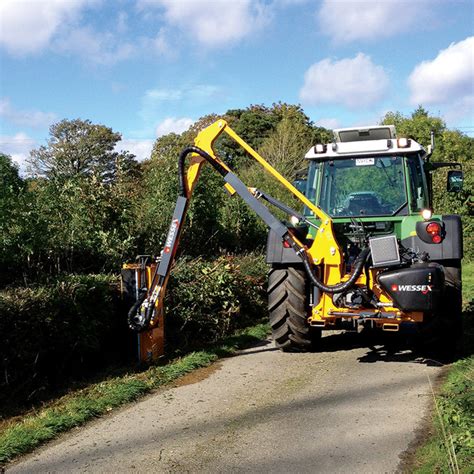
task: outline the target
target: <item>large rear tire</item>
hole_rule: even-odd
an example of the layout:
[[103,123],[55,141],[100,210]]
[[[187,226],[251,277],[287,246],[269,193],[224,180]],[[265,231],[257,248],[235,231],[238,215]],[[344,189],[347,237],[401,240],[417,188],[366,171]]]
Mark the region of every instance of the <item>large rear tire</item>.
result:
[[301,268],[293,265],[275,265],[270,269],[268,280],[268,302],[271,328],[275,346],[286,352],[313,350],[316,340],[320,338],[321,331],[310,327],[307,321],[308,313],[308,288],[305,271]]
[[450,359],[457,355],[462,349],[461,347],[463,330],[462,325],[462,290],[461,267],[460,262],[454,266],[444,266],[445,278],[445,287],[442,302],[439,309],[427,323],[422,325],[421,334],[421,347],[429,351],[442,358]]

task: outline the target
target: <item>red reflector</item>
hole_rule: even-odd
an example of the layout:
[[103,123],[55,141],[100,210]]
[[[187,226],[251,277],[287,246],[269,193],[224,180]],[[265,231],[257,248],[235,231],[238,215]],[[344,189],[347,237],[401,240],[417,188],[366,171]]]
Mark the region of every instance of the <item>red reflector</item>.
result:
[[432,236],[432,239],[433,243],[437,244],[441,243],[442,239],[442,237],[438,234],[436,234]]
[[430,222],[426,227],[426,231],[430,234],[440,234],[441,232],[441,225],[435,222]]
[[286,241],[283,241],[283,247],[287,248],[291,248],[290,244]]

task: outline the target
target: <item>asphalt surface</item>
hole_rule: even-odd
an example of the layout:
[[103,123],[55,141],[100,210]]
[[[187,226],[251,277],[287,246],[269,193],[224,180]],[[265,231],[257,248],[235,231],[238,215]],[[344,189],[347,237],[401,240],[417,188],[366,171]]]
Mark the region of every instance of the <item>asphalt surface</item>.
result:
[[8,467],[8,473],[73,472],[243,473],[391,473],[401,469],[401,458],[415,438],[430,407],[431,397],[430,380],[433,384],[441,369],[436,363],[416,358],[408,351],[389,353],[382,347],[367,347],[358,334],[330,334],[324,338],[322,352],[305,354],[277,352],[270,341],[222,361],[211,368],[191,375],[173,387],[161,390],[134,404],[68,434]]

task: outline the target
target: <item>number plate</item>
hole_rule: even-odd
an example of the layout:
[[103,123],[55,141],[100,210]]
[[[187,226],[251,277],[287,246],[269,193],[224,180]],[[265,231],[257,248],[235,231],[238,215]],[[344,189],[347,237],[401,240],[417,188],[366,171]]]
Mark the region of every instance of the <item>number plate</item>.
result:
[[374,165],[375,161],[375,159],[373,158],[362,158],[360,159],[356,159],[355,162],[356,166],[363,166]]

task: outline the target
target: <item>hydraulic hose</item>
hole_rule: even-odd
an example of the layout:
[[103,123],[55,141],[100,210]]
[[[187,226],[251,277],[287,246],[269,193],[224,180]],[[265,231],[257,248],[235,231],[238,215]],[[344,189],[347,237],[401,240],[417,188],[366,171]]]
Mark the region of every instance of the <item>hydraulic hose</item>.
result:
[[178,165],[179,194],[180,196],[188,198],[188,191],[186,187],[185,176],[184,167],[185,169],[185,162],[187,155],[191,153],[195,153],[199,155],[207,161],[223,176],[227,173],[227,170],[207,153],[203,150],[195,146],[189,146],[182,150],[179,156]]
[[361,251],[354,264],[354,268],[349,279],[347,281],[334,285],[328,286],[321,282],[315,274],[305,253],[300,253],[305,270],[313,284],[318,288],[324,292],[333,294],[334,293],[339,293],[347,290],[354,286],[356,280],[358,279],[362,272],[365,264],[370,254],[370,249],[368,247]]
[[146,317],[141,319],[139,310],[147,295],[147,289],[141,289],[138,298],[130,309],[127,316],[127,322],[130,329],[136,332],[141,332],[148,328],[149,323],[151,318]]
[[[157,267],[152,279],[150,290],[142,289],[136,301],[133,305],[128,313],[127,321],[130,328],[137,332],[142,332],[149,328],[155,309],[155,301],[152,301],[153,288],[160,283],[160,278]],[[178,163],[178,174],[179,196],[189,199],[189,190],[187,189],[185,177],[185,163],[187,156],[191,153],[196,153],[207,161],[223,176],[228,172],[221,164],[214,159],[205,151],[195,146],[188,146],[180,153]],[[149,295],[150,299],[147,303],[145,309],[142,306]]]

